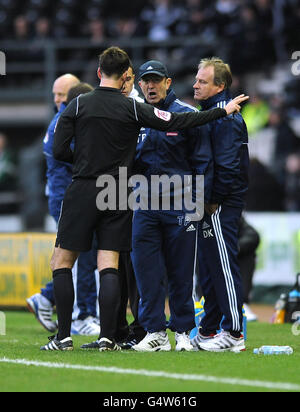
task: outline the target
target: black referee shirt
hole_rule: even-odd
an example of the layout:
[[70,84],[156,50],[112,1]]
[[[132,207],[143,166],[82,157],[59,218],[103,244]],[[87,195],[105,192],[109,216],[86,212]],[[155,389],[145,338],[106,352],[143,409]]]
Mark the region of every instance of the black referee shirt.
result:
[[[125,97],[118,89],[105,87],[97,87],[94,91],[80,96],[70,103],[60,117],[56,128],[53,149],[53,155],[58,160],[73,163],[73,178],[93,178],[97,179],[100,175],[107,174],[117,177],[120,167],[127,167],[129,177],[131,174],[140,127],[147,127],[164,131],[172,131],[199,126],[227,115],[225,109],[217,108],[209,111],[180,113],[172,113],[161,111],[148,104],[138,103],[133,99]],[[69,146],[75,137],[75,147],[74,154]]]

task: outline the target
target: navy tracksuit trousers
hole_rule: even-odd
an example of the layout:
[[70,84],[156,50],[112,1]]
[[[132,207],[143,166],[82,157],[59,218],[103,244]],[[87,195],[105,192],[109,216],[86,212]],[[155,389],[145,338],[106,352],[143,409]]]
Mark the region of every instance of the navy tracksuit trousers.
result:
[[[139,210],[134,213],[133,228],[132,260],[140,296],[139,313],[139,322],[146,331],[151,333],[161,331],[169,328],[180,333],[193,329],[195,325],[194,305],[192,296],[193,288],[193,277],[196,258],[197,222],[189,222],[185,220],[185,215],[180,211],[147,211]],[[168,324],[166,323],[165,308],[166,291],[165,286],[166,274],[168,282],[169,303],[171,316]]]
[[243,315],[242,311],[243,303],[243,294],[242,281],[238,261],[238,231],[240,216],[241,218],[242,208],[223,205],[211,216],[206,213],[203,220],[199,225],[198,248],[199,279],[205,300],[205,315],[201,322],[201,333],[208,335],[214,333],[218,330],[223,316],[222,329],[230,332],[234,334],[239,334],[243,329]]

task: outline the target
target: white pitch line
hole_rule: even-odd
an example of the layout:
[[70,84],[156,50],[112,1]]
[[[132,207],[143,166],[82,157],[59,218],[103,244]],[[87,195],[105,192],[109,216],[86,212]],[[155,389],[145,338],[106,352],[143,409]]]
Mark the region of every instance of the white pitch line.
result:
[[290,383],[278,382],[272,382],[234,378],[219,377],[206,375],[186,374],[172,373],[161,371],[154,371],[139,369],[126,369],[115,367],[92,366],[60,363],[44,362],[22,359],[11,359],[3,357],[5,358],[0,358],[0,363],[5,363],[29,366],[63,369],[81,370],[108,373],[122,374],[171,379],[179,380],[208,382],[218,384],[223,384],[237,386],[242,386],[262,388],[273,390],[292,391],[300,392],[300,385]]

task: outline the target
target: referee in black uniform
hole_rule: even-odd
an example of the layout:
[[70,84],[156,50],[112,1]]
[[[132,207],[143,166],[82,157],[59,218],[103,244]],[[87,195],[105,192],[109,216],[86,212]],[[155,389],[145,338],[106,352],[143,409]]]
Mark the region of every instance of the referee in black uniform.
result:
[[[141,127],[150,127],[161,130],[174,130],[198,126],[239,110],[239,104],[248,98],[242,96],[229,103],[225,109],[218,108],[205,112],[174,113],[162,112],[150,105],[139,103],[124,96],[121,90],[127,78],[127,71],[131,63],[127,53],[116,47],[111,47],[100,54],[98,75],[101,80],[100,85],[94,91],[80,96],[72,101],[61,116],[57,125],[53,149],[54,157],[59,160],[73,163],[73,181],[67,190],[64,200],[58,230],[54,258],[53,282],[58,320],[58,334],[48,339],[51,341],[40,349],[45,350],[73,350],[73,344],[70,332],[74,294],[72,275],[72,268],[80,252],[91,250],[93,234],[96,233],[98,244],[98,268],[100,275],[100,290],[99,297],[101,333],[99,337],[99,351],[120,350],[115,340],[120,299],[119,260],[119,252],[131,250],[132,210],[120,208],[102,211],[97,208],[96,199],[100,189],[95,185],[99,176],[108,175],[112,177],[118,187],[119,167],[125,167],[130,179],[138,135]],[[75,148],[73,153],[69,146],[75,137]]]

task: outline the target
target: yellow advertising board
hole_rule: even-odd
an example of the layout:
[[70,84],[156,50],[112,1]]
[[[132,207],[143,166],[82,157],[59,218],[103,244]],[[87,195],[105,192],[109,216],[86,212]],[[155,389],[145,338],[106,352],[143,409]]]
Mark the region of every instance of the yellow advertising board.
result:
[[22,233],[18,234],[0,234],[0,306],[18,306],[22,307],[26,306],[26,298],[37,292],[51,280],[52,276],[50,266],[50,260],[52,255],[55,242],[55,234],[31,233]]

